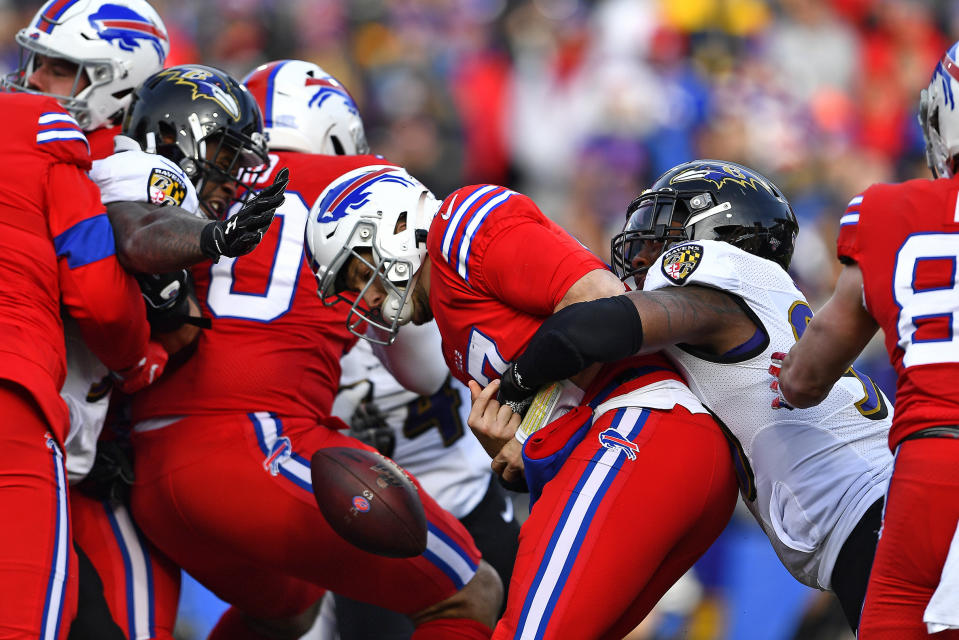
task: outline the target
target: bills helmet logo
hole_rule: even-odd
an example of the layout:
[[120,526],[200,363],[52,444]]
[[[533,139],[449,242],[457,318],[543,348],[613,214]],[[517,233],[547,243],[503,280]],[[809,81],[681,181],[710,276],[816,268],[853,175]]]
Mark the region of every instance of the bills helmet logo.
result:
[[241,114],[238,100],[228,88],[222,87],[211,72],[202,69],[187,67],[173,67],[160,72],[156,75],[170,82],[191,87],[193,89],[191,99],[195,101],[201,98],[210,100],[218,104],[233,120],[240,120]]
[[350,94],[341,84],[331,77],[306,79],[305,84],[308,87],[317,87],[317,91],[313,95],[308,102],[309,107],[321,108],[324,103],[331,98],[337,98],[342,100],[351,114],[358,115],[359,112],[355,102]]
[[276,440],[267,456],[263,462],[263,466],[271,475],[275,476],[279,475],[280,465],[292,457],[293,451],[291,440],[287,437],[283,436]]
[[668,280],[680,286],[685,283],[701,262],[703,251],[702,245],[694,244],[683,244],[672,248],[662,255],[662,273]]
[[164,63],[165,59],[164,46],[168,39],[166,33],[145,17],[128,7],[114,4],[103,4],[99,10],[88,17],[88,21],[97,32],[100,38],[107,41],[125,51],[132,51],[140,47],[142,42],[149,44],[157,54],[160,64]]
[[625,453],[629,460],[635,460],[639,451],[639,446],[626,438],[613,428],[607,428],[598,435],[600,444],[605,448],[610,449],[617,449]]
[[318,208],[320,214],[317,220],[321,223],[328,223],[337,221],[346,216],[352,211],[360,209],[369,202],[371,195],[371,187],[379,183],[387,183],[392,182],[412,187],[416,184],[403,174],[395,167],[384,167],[348,179],[339,184],[335,184],[328,189]]
[[669,182],[673,184],[691,181],[705,180],[714,183],[718,189],[728,182],[734,183],[757,190],[761,187],[771,194],[776,195],[774,190],[765,179],[751,172],[747,169],[726,164],[712,164],[710,165],[702,165],[702,168],[692,168],[681,172],[672,177]]
[[148,199],[151,203],[162,206],[169,205],[181,206],[188,192],[182,179],[175,172],[161,168],[154,168],[151,172],[148,182]]

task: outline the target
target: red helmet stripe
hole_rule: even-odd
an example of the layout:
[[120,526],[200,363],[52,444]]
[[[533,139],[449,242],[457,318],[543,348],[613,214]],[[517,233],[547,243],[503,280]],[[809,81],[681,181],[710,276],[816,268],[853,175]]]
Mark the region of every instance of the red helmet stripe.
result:
[[946,72],[955,80],[959,83],[959,65],[948,57],[948,53],[943,56],[941,63]]
[[151,24],[138,21],[128,20],[103,20],[103,26],[111,28],[115,28],[139,31],[150,34],[162,40],[167,40],[166,34],[155,26]]
[[42,14],[35,27],[47,33],[51,32],[55,23],[64,12],[78,0],[57,0],[49,5],[46,11]]

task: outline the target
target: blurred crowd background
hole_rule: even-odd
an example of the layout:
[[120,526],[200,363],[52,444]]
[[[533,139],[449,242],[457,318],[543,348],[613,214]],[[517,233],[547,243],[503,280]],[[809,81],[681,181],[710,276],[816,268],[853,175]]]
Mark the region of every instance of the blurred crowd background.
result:
[[[666,168],[698,156],[738,161],[772,177],[788,195],[802,226],[792,270],[815,310],[831,292],[838,264],[833,257],[838,220],[850,198],[872,183],[929,176],[916,117],[918,96],[946,48],[959,37],[959,3],[947,0],[234,0],[152,0],[170,31],[172,52],[168,64],[203,61],[241,77],[262,61],[296,57],[318,63],[348,86],[360,107],[373,151],[407,167],[441,198],[459,186],[482,182],[500,183],[525,193],[599,255],[608,260],[610,236],[622,227],[626,204]],[[642,637],[810,639],[848,637],[833,631],[796,630],[802,618],[829,617],[829,601],[791,580],[780,567],[752,518],[738,519],[702,564],[692,587],[677,596],[679,616],[665,615]],[[40,6],[39,0],[0,0],[0,66],[15,69],[18,54],[13,37]],[[859,364],[892,397],[894,378],[878,343]],[[197,608],[186,589],[186,612]]]

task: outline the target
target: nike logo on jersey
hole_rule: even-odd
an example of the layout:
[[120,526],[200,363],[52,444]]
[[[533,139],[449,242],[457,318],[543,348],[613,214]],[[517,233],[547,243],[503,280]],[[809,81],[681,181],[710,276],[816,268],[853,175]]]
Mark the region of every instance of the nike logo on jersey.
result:
[[454,208],[453,206],[457,197],[458,197],[458,193],[454,195],[444,213],[441,214],[441,218],[444,220],[448,220],[452,214]]

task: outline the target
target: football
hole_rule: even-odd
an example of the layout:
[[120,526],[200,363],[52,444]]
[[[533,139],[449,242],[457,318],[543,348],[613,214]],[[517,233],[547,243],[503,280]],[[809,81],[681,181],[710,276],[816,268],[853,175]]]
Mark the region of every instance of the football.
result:
[[391,460],[371,451],[346,447],[332,447],[318,450],[311,458],[311,475],[314,494],[318,507],[329,524],[341,537],[362,550],[379,555],[396,558],[414,557],[424,552],[427,545],[427,531],[425,513],[416,488],[404,472]]

